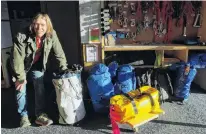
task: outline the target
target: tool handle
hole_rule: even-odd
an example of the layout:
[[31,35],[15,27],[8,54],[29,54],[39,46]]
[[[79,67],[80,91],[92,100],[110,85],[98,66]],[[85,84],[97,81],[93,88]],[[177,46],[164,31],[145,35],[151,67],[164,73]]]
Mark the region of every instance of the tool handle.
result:
[[200,24],[197,22],[200,22],[199,18],[200,20],[200,14],[197,14],[195,20],[194,25],[193,23],[193,27],[200,27]]
[[187,37],[186,36],[186,26],[184,26],[183,32],[183,36]]

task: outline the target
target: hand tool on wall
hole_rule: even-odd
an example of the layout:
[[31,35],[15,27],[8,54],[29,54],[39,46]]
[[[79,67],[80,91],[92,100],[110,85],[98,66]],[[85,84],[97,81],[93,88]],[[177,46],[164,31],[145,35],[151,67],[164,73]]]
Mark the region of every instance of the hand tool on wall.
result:
[[201,13],[200,13],[202,5],[202,2],[200,1],[192,1],[192,4],[195,10],[196,16],[194,20],[193,27],[198,27],[196,28],[201,27],[202,19]]
[[195,20],[193,26],[194,27],[200,27],[201,25],[201,14],[196,14]]
[[187,23],[187,19],[186,15],[183,15],[183,21],[184,19],[183,24],[183,36],[186,37],[186,29]]

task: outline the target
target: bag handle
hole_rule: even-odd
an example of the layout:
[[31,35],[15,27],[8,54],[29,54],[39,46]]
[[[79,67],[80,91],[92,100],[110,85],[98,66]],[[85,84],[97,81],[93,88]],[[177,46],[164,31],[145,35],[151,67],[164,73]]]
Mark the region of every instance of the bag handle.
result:
[[133,98],[126,93],[122,92],[124,96],[128,98],[130,100],[135,114],[138,114],[138,110],[136,104],[134,100],[134,98]]

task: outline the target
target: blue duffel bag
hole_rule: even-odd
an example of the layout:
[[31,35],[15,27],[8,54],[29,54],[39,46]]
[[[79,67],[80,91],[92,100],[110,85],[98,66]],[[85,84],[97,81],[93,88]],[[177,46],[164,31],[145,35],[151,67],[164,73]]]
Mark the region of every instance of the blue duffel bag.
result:
[[131,65],[127,64],[119,66],[118,70],[117,71],[117,80],[115,84],[115,94],[120,94],[121,92],[126,93],[130,92],[131,90],[135,90],[136,88],[136,79],[135,74],[133,70],[134,69]]
[[108,105],[109,107],[109,101],[112,96],[114,96],[114,87],[111,80],[111,75],[110,75],[108,67],[105,65],[100,63],[92,67],[89,78],[87,80],[87,84],[89,91],[89,92],[92,102],[95,113],[96,112],[102,113],[109,112]]
[[190,57],[188,63],[195,68],[206,68],[206,53],[201,53],[199,54],[195,54]]

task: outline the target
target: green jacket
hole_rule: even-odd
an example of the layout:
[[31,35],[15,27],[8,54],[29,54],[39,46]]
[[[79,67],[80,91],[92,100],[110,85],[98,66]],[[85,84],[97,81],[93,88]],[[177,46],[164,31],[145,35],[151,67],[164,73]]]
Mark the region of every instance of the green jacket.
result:
[[[36,48],[36,43],[35,36],[32,35],[27,32],[19,32],[14,40],[14,43],[13,48],[11,52],[11,65],[13,69],[15,79],[19,80],[17,81],[22,81],[26,79],[26,74],[30,69],[32,65],[35,56]],[[52,48],[54,52],[54,55],[56,58],[59,64],[59,67],[60,71],[68,69],[67,68],[67,63],[66,58],[64,52],[60,43],[57,35],[55,31],[54,31],[51,37],[45,38],[44,37],[43,44],[43,53],[42,51],[43,59],[43,71],[47,70],[46,69],[46,66],[48,59],[49,54],[51,50]]]

